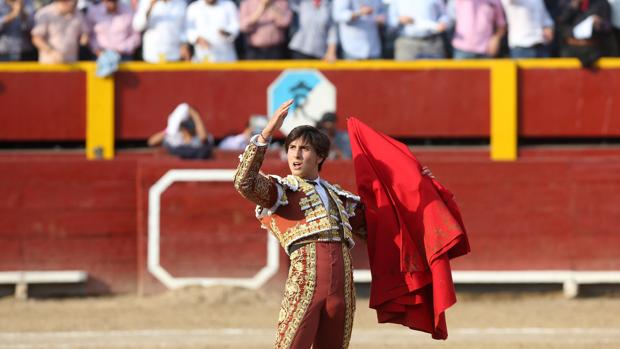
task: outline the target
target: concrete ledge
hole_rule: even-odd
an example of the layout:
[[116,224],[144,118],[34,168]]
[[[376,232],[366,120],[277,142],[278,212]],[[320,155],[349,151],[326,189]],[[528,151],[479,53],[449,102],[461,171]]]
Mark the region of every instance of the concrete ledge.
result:
[[[578,294],[580,284],[620,284],[620,271],[582,271],[560,270],[527,270],[523,271],[453,271],[452,275],[454,284],[535,284],[558,283],[563,284],[564,295],[568,298],[575,298]],[[370,282],[371,278],[370,270],[356,270],[354,273],[354,280],[359,283]]]
[[26,299],[28,295],[28,284],[70,283],[81,283],[87,281],[88,277],[88,273],[84,271],[70,270],[64,270],[62,271],[8,271],[0,272],[0,284],[15,284],[15,297],[19,299]]

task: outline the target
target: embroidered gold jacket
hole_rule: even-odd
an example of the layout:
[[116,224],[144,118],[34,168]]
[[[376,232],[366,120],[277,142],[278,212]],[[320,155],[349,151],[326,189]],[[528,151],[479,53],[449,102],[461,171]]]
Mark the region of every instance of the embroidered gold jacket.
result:
[[234,182],[235,187],[241,195],[257,204],[256,215],[261,223],[262,227],[268,229],[278,240],[286,252],[290,254],[290,248],[296,243],[311,241],[344,241],[351,249],[354,245],[353,232],[365,239],[365,229],[363,215],[359,197],[323,180],[322,183],[328,194],[330,200],[329,213],[313,186],[301,178],[291,175],[284,178],[272,175],[264,176],[259,172],[267,146],[260,146],[250,143],[243,154],[235,175]]

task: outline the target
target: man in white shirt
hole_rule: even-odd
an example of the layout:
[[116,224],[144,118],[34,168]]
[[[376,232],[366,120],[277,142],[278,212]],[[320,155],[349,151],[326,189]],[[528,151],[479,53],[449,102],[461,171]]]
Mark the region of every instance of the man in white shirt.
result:
[[186,35],[188,42],[194,46],[194,55],[193,60],[197,62],[207,61],[216,62],[236,61],[237,57],[234,46],[234,42],[239,33],[239,17],[237,8],[233,2],[229,0],[198,0],[188,6],[185,23]]
[[616,42],[617,47],[620,48],[620,0],[608,0],[609,3],[611,8],[611,20],[612,28]]
[[133,20],[133,26],[136,31],[144,32],[143,39],[143,58],[146,62],[155,63],[170,61],[189,60],[189,53],[184,50],[182,51],[184,40],[184,24],[186,8],[187,6],[185,0],[140,0],[137,11]]
[[535,58],[550,57],[548,46],[553,39],[553,22],[546,8],[543,0],[502,0],[502,2],[508,24],[508,42],[510,50],[510,54],[512,58]]

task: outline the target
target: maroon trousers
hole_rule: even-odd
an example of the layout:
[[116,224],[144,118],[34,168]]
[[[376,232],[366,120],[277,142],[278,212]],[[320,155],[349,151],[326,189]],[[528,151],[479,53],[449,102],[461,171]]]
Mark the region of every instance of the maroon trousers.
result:
[[352,276],[351,260],[348,248],[339,242],[317,242],[305,245],[291,254],[291,263],[278,323],[278,336],[276,342],[276,348],[297,349],[336,349],[347,348],[350,340],[355,304],[355,294]]

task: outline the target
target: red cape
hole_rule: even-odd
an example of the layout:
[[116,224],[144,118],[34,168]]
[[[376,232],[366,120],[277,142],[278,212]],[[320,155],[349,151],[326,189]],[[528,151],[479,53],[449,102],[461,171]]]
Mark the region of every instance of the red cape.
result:
[[367,245],[372,278],[370,301],[370,307],[376,309],[379,322],[397,323],[432,334],[434,339],[447,339],[447,330],[444,311],[456,302],[449,260],[469,252],[470,248],[460,213],[451,193],[437,181],[421,174],[422,167],[406,145],[376,131],[354,118],[348,118],[348,127],[354,160],[357,188],[364,204],[368,235]]

